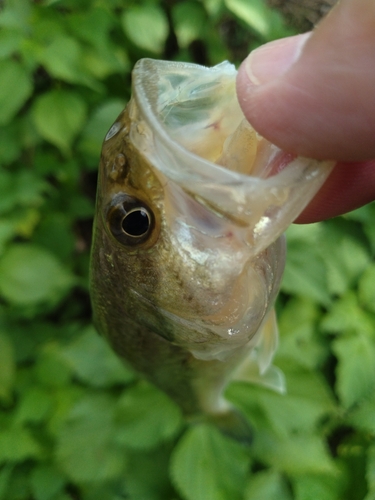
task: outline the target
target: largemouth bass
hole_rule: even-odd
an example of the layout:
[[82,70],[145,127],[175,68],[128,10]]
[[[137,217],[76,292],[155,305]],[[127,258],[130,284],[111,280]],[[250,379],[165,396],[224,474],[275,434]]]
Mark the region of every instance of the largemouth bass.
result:
[[235,86],[236,70],[229,62],[210,68],[189,64],[142,59],[133,70],[133,97],[105,136],[100,166],[91,265],[91,292],[95,326],[108,340],[116,353],[178,403],[186,415],[193,418],[201,414],[215,422],[226,433],[246,441],[251,435],[248,423],[223,397],[223,391],[233,375],[273,386],[282,392],[283,382],[280,373],[270,364],[277,344],[277,328],[272,309],[279,288],[285,261],[285,244],[281,234],[312,198],[330,172],[331,163],[292,157],[258,135],[245,120],[236,98]]

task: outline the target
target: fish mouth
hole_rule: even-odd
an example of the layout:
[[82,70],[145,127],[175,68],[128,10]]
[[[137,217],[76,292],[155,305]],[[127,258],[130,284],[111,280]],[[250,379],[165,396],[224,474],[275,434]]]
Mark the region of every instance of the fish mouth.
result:
[[331,172],[334,162],[314,160],[295,156],[281,150],[257,134],[245,119],[238,103],[235,87],[236,69],[230,63],[224,62],[212,68],[192,64],[141,59],[133,69],[133,89],[134,101],[130,113],[136,116],[138,125],[132,127],[130,134],[135,145],[150,161],[156,171],[175,183],[200,203],[224,217],[248,228],[248,238],[252,254],[256,255],[278,238],[305,207]]

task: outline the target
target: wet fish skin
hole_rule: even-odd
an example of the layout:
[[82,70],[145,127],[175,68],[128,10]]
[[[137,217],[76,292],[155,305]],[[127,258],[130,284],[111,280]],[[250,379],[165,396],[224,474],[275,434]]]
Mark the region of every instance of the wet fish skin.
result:
[[[327,174],[319,174],[327,167],[303,162],[270,179],[247,178],[207,162],[199,163],[199,158],[178,146],[178,141],[199,140],[204,133],[214,141],[221,139],[221,110],[215,104],[213,116],[204,107],[212,88],[227,99],[227,86],[234,91],[228,109],[237,106],[235,125],[224,124],[233,130],[233,140],[237,146],[242,116],[235,98],[233,69],[220,66],[211,73],[207,68],[144,60],[137,65],[132,99],[111,128],[104,141],[100,166],[92,251],[90,286],[95,326],[108,340],[117,354],[172,398],[191,419],[203,414],[226,433],[244,442],[251,441],[251,430],[245,418],[223,398],[223,392],[232,375],[242,366],[242,378],[259,380],[267,371],[277,343],[277,330],[271,311],[279,288],[285,260],[284,238],[278,238],[295,213],[307,203],[306,193],[312,196]],[[192,137],[178,131],[179,108],[173,116],[173,103],[182,104],[182,124],[185,128],[184,114],[198,109],[204,125],[194,125]],[[152,115],[158,113],[158,103],[144,98],[141,91],[159,96],[156,80],[159,76],[164,91],[159,122]],[[161,135],[168,120],[171,124],[172,143]],[[203,72],[203,84],[189,78],[190,72]],[[183,95],[178,86],[185,76],[190,86]],[[164,95],[172,95],[171,108],[164,104]],[[223,146],[209,149],[210,160]],[[231,152],[231,144],[226,141],[223,149]],[[163,83],[164,74],[172,75],[170,79]],[[165,144],[175,153],[170,157]],[[219,159],[232,156],[219,154]],[[164,163],[168,157],[172,165]]]
[[[121,131],[104,143],[99,176],[99,184],[91,263],[91,295],[96,327],[109,341],[116,353],[176,401],[186,415],[192,417],[205,413],[228,431],[228,422],[236,436],[239,430],[242,438],[251,432],[241,415],[233,410],[222,398],[222,393],[233,371],[247,356],[252,346],[242,347],[231,355],[225,362],[217,359],[205,360],[198,359],[187,349],[179,345],[181,336],[188,343],[194,343],[198,334],[202,342],[204,336],[219,343],[221,339],[210,332],[198,332],[178,319],[176,312],[186,316],[193,313],[204,316],[212,312],[212,302],[204,296],[212,287],[212,281],[208,284],[210,270],[204,266],[195,266],[195,281],[206,283],[202,291],[197,290],[195,296],[187,294],[187,284],[191,279],[183,265],[184,261],[169,234],[169,230],[164,219],[163,186],[155,174],[148,160],[135,151],[129,133],[131,125],[127,108],[115,122],[121,125]],[[129,196],[152,210],[155,220],[151,233],[144,244],[126,247],[116,240],[110,232],[108,219],[111,209],[124,197]],[[167,315],[159,307],[169,303],[174,306],[174,314]],[[259,316],[259,325],[269,305],[265,304]],[[227,295],[226,287],[217,282],[223,294]],[[274,252],[283,243],[277,242]]]

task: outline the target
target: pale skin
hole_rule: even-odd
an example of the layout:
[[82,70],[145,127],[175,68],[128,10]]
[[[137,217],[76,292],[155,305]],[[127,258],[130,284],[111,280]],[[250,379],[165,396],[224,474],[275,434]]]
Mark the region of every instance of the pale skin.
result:
[[291,37],[269,43],[252,52],[239,69],[237,81],[237,91],[240,104],[247,119],[258,132],[283,149],[300,155],[320,159],[332,159],[338,162],[332,173],[324,185],[296,222],[307,223],[322,220],[342,214],[375,200],[375,0],[341,0],[311,33]]

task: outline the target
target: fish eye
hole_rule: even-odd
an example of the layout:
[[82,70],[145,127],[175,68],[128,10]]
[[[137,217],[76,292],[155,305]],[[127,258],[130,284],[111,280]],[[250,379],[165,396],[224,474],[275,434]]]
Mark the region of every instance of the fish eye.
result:
[[143,243],[148,240],[154,226],[154,217],[152,211],[141,201],[127,195],[121,195],[121,199],[116,199],[109,209],[107,217],[109,228],[113,236],[121,243],[128,246],[134,246]]

